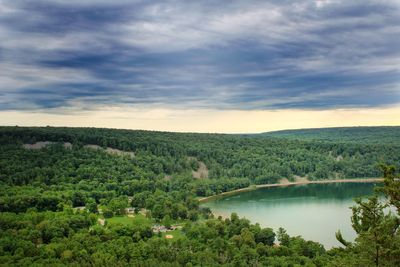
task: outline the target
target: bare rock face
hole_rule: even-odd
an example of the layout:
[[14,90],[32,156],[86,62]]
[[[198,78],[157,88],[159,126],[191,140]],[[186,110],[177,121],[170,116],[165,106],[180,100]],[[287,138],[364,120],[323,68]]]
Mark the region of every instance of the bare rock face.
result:
[[72,149],[72,144],[69,142],[64,142],[63,145],[64,148],[67,149]]
[[130,158],[134,158],[135,156],[134,152],[128,151],[123,151],[121,150],[108,147],[105,149],[104,150],[101,146],[90,144],[83,146],[86,148],[97,150],[103,150],[107,153],[115,155],[124,156],[126,155],[130,157]]
[[[134,152],[130,151],[123,151],[121,150],[108,147],[105,149],[98,145],[92,144],[88,144],[83,147],[95,150],[103,150],[107,153],[114,155],[123,156],[129,156],[130,158],[134,158],[135,156]],[[45,141],[40,141],[33,144],[23,144],[24,149],[29,149],[36,150],[44,148],[49,145],[55,144],[57,142]],[[73,145],[69,142],[64,142],[62,146],[66,149],[72,149]]]
[[107,153],[119,155],[126,155],[132,158],[136,157],[135,156],[134,152],[128,151],[124,151],[108,147],[107,146],[106,151]]
[[55,142],[45,141],[39,141],[41,142],[37,142],[33,144],[23,144],[23,147],[26,149],[31,149],[35,150],[44,148],[45,147],[54,143]]
[[98,150],[102,149],[102,147],[98,145],[90,144],[86,145],[84,145],[85,148],[94,149],[94,150]]
[[[23,144],[23,147],[26,149],[31,149],[35,150],[44,148],[49,145],[55,144],[57,142],[45,141],[40,141],[33,144]],[[64,148],[67,149],[72,149],[72,144],[69,142],[64,142],[63,145]]]
[[208,169],[204,162],[200,161],[193,157],[188,157],[188,160],[196,160],[198,162],[199,166],[197,170],[196,171],[192,171],[192,177],[195,179],[208,179],[209,170]]

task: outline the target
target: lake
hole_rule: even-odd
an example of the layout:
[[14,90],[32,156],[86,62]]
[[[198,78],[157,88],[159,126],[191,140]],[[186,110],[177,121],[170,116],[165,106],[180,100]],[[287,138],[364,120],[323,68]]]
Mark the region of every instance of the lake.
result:
[[342,245],[335,239],[335,232],[341,230],[343,237],[347,240],[354,240],[356,235],[351,226],[351,211],[350,207],[354,205],[353,198],[371,195],[374,187],[377,183],[334,183],[330,184],[314,184],[290,186],[263,188],[214,199],[203,203],[202,206],[210,207],[215,215],[230,216],[231,212],[236,212],[240,217],[244,217],[248,219],[253,223],[258,223],[263,227],[270,227],[276,230],[280,227],[285,228],[290,236],[295,236],[300,235],[307,240],[311,240],[319,242],[327,248]]

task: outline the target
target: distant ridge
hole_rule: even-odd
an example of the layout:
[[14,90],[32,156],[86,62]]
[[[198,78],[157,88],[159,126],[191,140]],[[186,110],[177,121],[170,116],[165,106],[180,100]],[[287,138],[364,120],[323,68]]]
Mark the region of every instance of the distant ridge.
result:
[[385,143],[396,144],[400,145],[400,126],[377,126],[371,127],[362,126],[358,127],[344,127],[322,128],[315,128],[292,130],[285,130],[262,133],[261,135],[266,136],[302,140],[316,140],[342,142],[352,142],[375,143],[380,143],[385,139]]

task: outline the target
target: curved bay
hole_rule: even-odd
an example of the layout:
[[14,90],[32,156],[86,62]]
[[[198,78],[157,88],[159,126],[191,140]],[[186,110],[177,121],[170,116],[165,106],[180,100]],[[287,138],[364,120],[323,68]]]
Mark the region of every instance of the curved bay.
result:
[[229,196],[212,200],[203,204],[205,206],[210,207],[215,215],[221,215],[226,216],[235,211],[240,217],[245,217],[254,223],[259,223],[263,227],[272,227],[275,231],[280,227],[284,227],[291,236],[301,235],[308,240],[313,240],[321,243],[327,248],[340,245],[335,236],[336,230],[341,230],[344,237],[348,240],[354,240],[355,234],[351,226],[351,208],[354,204],[353,199],[357,197],[364,197],[372,194],[375,183],[335,183],[333,184],[310,184],[306,185],[263,188],[252,191],[244,192]]

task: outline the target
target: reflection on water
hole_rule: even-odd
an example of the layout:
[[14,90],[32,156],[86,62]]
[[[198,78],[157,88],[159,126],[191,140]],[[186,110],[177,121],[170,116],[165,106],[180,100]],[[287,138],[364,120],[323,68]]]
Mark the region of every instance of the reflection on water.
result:
[[202,204],[211,208],[215,214],[221,214],[226,215],[234,212],[238,213],[240,217],[245,217],[254,223],[258,222],[262,227],[271,227],[276,230],[280,227],[285,228],[291,236],[300,235],[307,239],[317,241],[325,245],[326,249],[335,246],[341,245],[335,238],[335,232],[340,229],[344,237],[349,240],[354,239],[355,234],[351,226],[351,211],[350,207],[354,205],[353,199],[357,197],[364,197],[372,194],[375,183],[337,183],[333,184],[314,184],[282,187],[264,188],[252,191],[244,192],[235,195],[217,199]]

